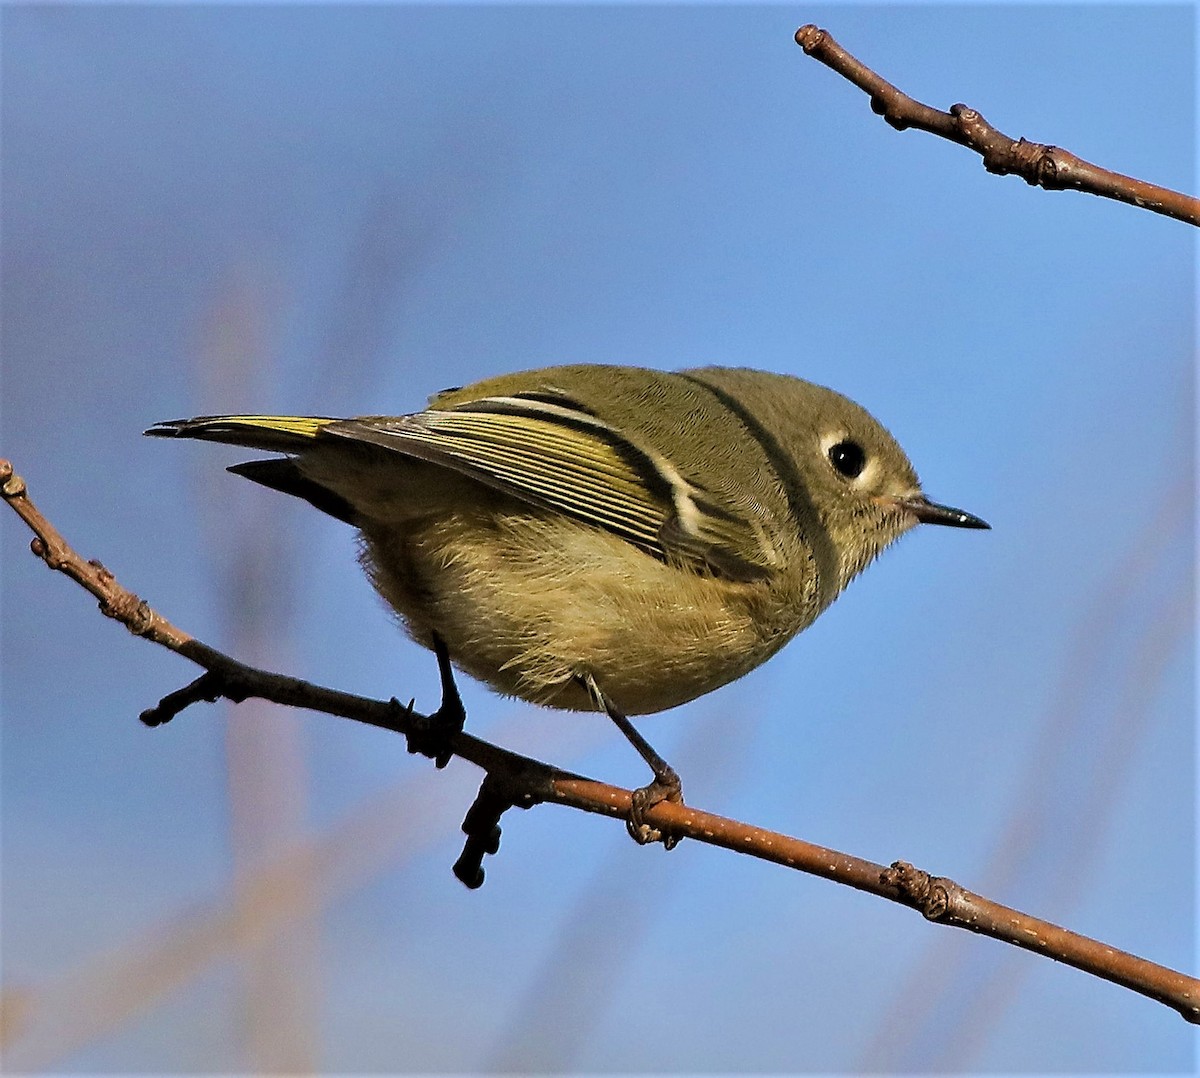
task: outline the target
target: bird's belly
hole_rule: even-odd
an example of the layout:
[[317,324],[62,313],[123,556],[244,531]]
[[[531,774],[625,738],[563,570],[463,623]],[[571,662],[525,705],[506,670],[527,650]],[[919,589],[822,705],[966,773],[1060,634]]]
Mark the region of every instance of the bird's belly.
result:
[[503,693],[555,707],[588,711],[595,707],[580,679],[589,673],[611,701],[627,714],[649,713],[682,704],[741,676],[764,661],[809,621],[798,614],[807,605],[769,581],[728,581],[663,563],[610,534],[560,517],[552,522],[529,514],[474,516],[458,515],[365,530],[364,563],[377,589],[399,614],[413,638],[429,647],[434,631],[444,640],[456,665]]

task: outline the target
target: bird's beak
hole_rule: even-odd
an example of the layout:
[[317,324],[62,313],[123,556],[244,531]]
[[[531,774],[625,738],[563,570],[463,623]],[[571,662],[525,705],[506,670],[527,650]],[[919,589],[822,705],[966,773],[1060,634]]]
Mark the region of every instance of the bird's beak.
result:
[[978,517],[959,509],[931,502],[924,494],[917,494],[909,497],[897,498],[893,501],[896,507],[911,514],[921,523],[935,524],[961,528],[982,529],[990,529],[990,525]]

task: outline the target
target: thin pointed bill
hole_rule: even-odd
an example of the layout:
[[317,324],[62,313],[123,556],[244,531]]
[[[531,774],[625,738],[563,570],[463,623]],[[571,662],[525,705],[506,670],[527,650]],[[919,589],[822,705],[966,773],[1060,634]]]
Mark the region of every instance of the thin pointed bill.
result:
[[959,509],[931,502],[922,493],[906,498],[899,498],[894,502],[898,507],[912,514],[921,523],[935,524],[954,527],[977,529],[990,529],[990,525],[978,517]]

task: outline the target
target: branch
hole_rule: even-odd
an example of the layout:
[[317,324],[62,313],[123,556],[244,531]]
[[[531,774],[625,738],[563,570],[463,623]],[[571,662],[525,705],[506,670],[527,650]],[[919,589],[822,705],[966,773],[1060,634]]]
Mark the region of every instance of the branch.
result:
[[[985,935],[1046,956],[1122,986],[1172,1007],[1191,1023],[1200,1024],[1200,981],[969,892],[953,881],[896,861],[889,867],[681,804],[663,801],[645,813],[646,822],[668,833],[749,855],[837,882],[916,909],[929,920]],[[397,702],[368,699],[248,666],[182,632],[118,582],[98,561],[86,561],[73,550],[30,500],[24,483],[7,460],[0,460],[0,494],[36,535],[30,547],[51,568],[65,573],[99,599],[101,611],[133,631],[186,657],[206,672],[141,715],[147,725],[161,725],[194,703],[225,698],[238,702],[253,697],[351,719],[403,734],[422,734],[430,719]],[[500,817],[506,809],[550,802],[627,821],[630,812],[632,791],[572,774],[459,731],[449,739],[452,752],[485,771],[483,785],[463,824],[468,840],[454,872],[470,887],[482,883],[482,857],[498,848]]]
[[1018,174],[1029,184],[1051,190],[1073,189],[1125,202],[1195,225],[1200,225],[1200,199],[1102,168],[1058,147],[1008,137],[987,122],[981,114],[963,104],[954,104],[947,113],[917,101],[883,79],[846,50],[824,30],[809,23],[796,31],[795,40],[807,54],[822,62],[870,95],[871,108],[897,130],[914,127],[973,149],[982,156],[985,169],[997,175]]

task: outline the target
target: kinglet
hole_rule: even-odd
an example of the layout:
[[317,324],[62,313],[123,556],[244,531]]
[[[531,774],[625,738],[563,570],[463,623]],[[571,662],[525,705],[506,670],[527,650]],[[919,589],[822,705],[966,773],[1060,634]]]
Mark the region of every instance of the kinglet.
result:
[[815,619],[885,546],[919,522],[987,529],[978,517],[928,501],[902,448],[870,414],[837,392],[788,376],[752,370],[711,367],[669,373],[630,367],[574,365],[509,374],[435,395],[426,410],[411,415],[358,417],[215,416],[159,423],[146,434],[207,439],[289,455],[232,466],[229,471],[297,497],[360,529],[362,563],[373,584],[417,642],[431,648],[440,640],[456,665],[504,693],[553,707],[625,715],[655,712],[696,698],[755,669]]

